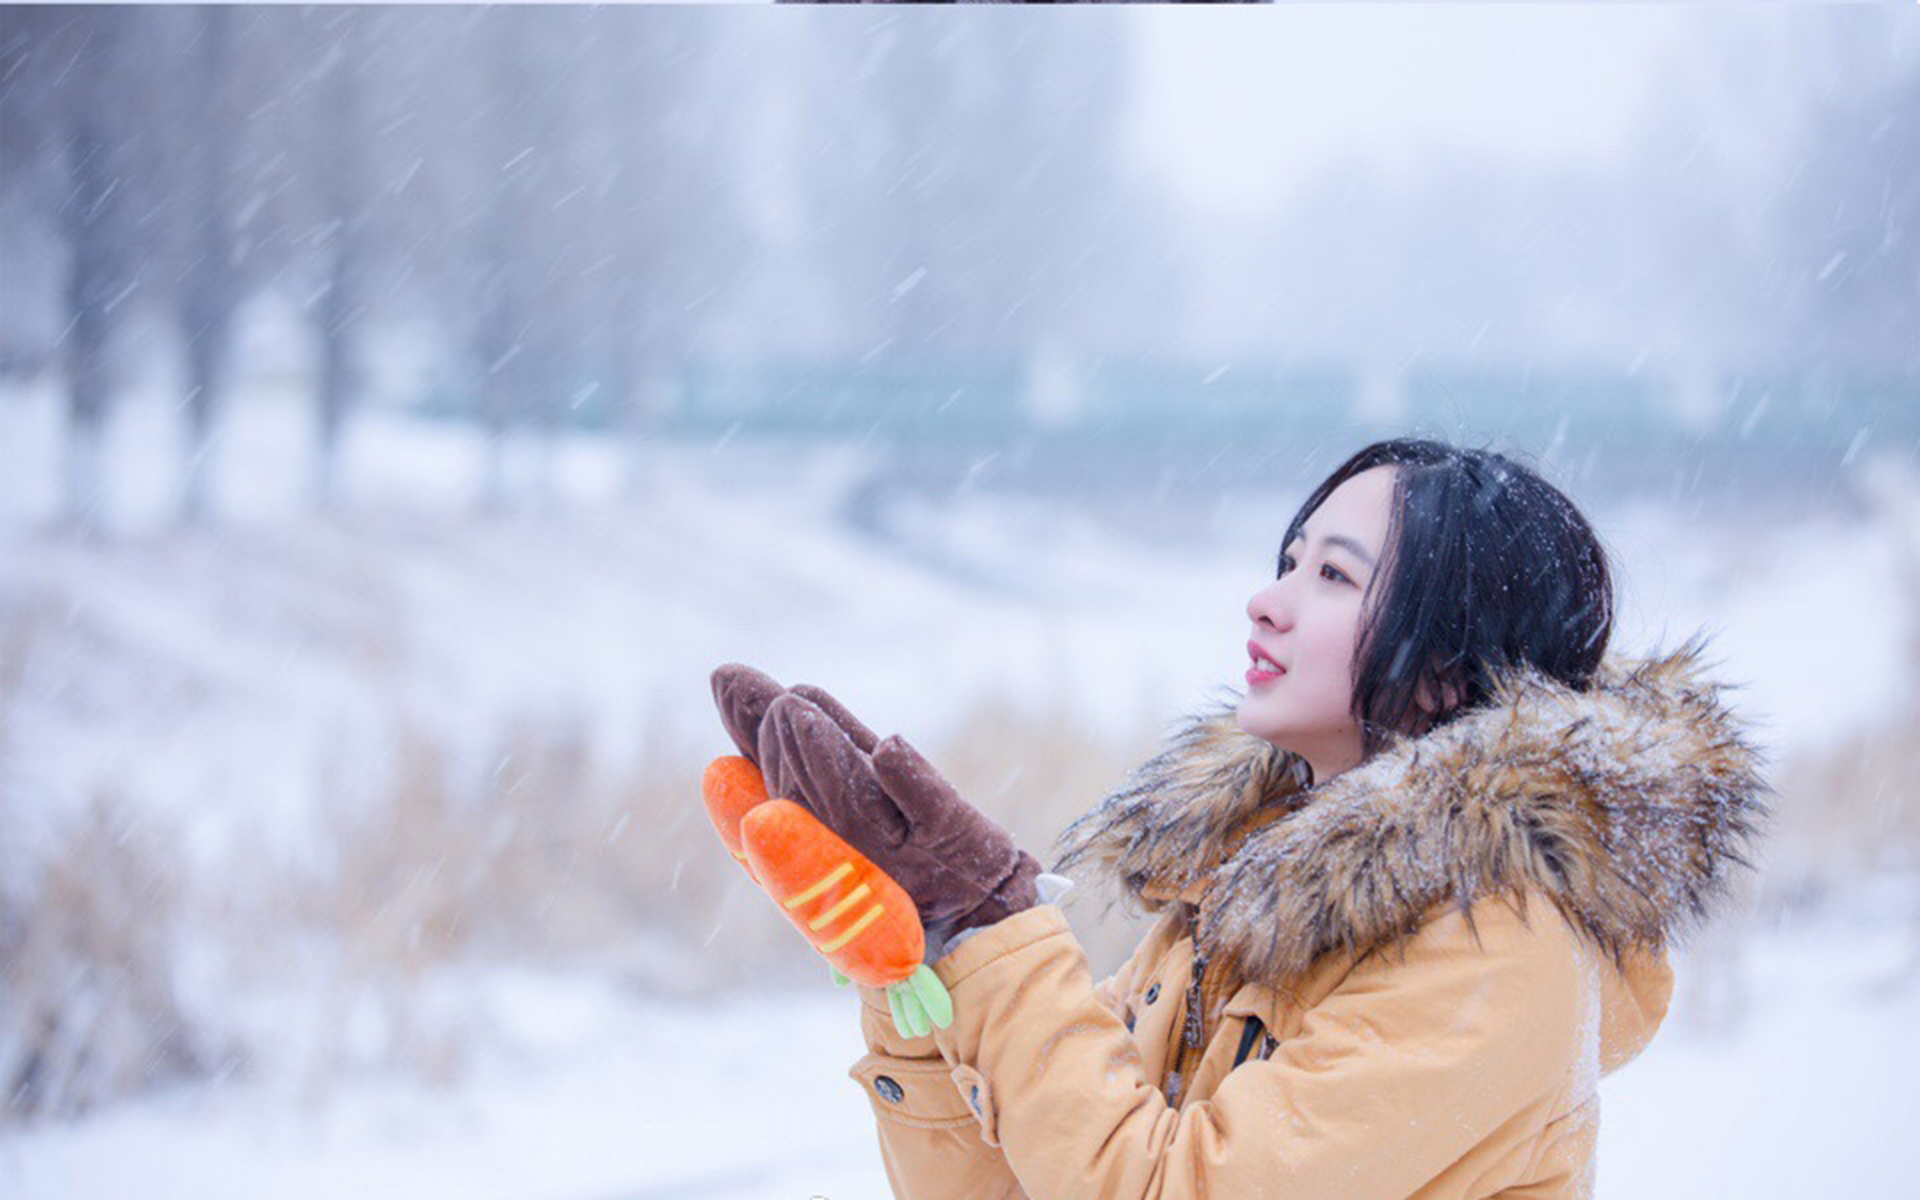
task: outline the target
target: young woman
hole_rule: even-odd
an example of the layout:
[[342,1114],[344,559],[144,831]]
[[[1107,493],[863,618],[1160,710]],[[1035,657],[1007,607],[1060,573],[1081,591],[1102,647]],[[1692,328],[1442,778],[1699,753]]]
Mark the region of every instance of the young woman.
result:
[[1250,597],[1245,695],[1186,720],[1165,749],[1062,835],[1056,869],[1097,871],[1160,920],[1117,974],[1097,984],[1060,908],[1042,901],[1042,871],[899,738],[878,739],[823,691],[780,686],[733,664],[715,673],[715,694],[730,732],[779,794],[797,797],[903,884],[920,907],[954,1011],[949,1027],[902,1035],[880,990],[860,988],[868,1051],[849,1072],[871,1096],[888,1176],[899,1197],[1307,1198],[1582,1197],[1593,1192],[1599,1078],[1640,1053],[1664,1016],[1673,985],[1667,952],[1709,914],[1767,815],[1758,753],[1699,666],[1700,644],[1638,662],[1607,655],[1613,599],[1605,555],[1587,522],[1558,490],[1503,456],[1418,439],[1368,445],[1316,487],[1287,528],[1275,578]]

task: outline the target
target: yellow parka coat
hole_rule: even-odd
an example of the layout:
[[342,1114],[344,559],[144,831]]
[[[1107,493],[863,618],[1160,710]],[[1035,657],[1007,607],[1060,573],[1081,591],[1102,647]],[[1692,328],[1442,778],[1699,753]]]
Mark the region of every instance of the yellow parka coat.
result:
[[1230,708],[1195,717],[1121,788],[1065,832],[1059,868],[1092,866],[1160,919],[1120,971],[1097,984],[1060,908],[1044,903],[973,934],[932,965],[954,999],[952,1026],[920,1038],[896,1033],[882,991],[859,988],[867,1052],[849,1071],[871,1098],[887,1173],[897,1197],[917,1199],[1283,1200],[1591,1196],[1599,1111],[1597,1082],[1645,1047],[1665,1014],[1674,984],[1666,951],[1707,916],[1767,815],[1759,755],[1699,671],[1695,643],[1659,659],[1608,659],[1591,688],[1579,693],[1527,671],[1507,676],[1491,700],[1418,738],[1400,740],[1361,766],[1310,789],[1299,760],[1239,731]]

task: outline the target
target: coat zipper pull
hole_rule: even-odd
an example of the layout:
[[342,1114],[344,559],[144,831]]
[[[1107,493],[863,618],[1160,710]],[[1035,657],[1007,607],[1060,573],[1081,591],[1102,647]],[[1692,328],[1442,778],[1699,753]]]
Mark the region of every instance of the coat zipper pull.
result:
[[1193,962],[1183,1039],[1187,1047],[1199,1047],[1201,1039],[1201,994],[1202,980],[1207,962],[1207,953],[1203,949],[1196,956]]

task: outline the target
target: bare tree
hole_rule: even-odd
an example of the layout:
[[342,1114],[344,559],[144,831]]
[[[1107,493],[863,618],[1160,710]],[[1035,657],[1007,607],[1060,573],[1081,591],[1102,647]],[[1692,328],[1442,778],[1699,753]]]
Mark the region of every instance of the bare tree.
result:
[[182,124],[175,128],[177,153],[169,156],[175,178],[162,180],[176,206],[185,201],[188,216],[173,223],[184,235],[184,259],[177,284],[177,310],[186,351],[188,443],[181,506],[182,521],[193,525],[209,516],[216,425],[225,407],[233,319],[246,283],[238,256],[235,163],[241,131],[234,59],[235,9],[214,5],[184,12],[191,23],[188,53],[175,61],[174,69],[185,100]]
[[66,251],[60,304],[65,318],[56,344],[67,383],[67,452],[63,518],[78,531],[94,530],[104,515],[102,443],[116,382],[111,356],[116,335],[142,282],[140,266],[150,242],[134,211],[150,181],[151,164],[139,142],[140,113],[151,97],[138,46],[140,14],[104,9],[50,7],[11,10],[5,42],[6,72],[0,99],[0,124],[26,153],[5,168],[9,187],[26,187],[51,209],[49,227]]
[[442,264],[432,255],[443,215],[416,181],[428,156],[447,154],[421,116],[456,61],[436,40],[441,32],[462,33],[466,16],[448,10],[319,6],[305,9],[273,8],[256,12],[249,53],[256,103],[249,122],[248,211],[256,213],[249,252],[259,271],[273,270],[275,285],[294,288],[312,324],[318,358],[311,391],[313,439],[305,479],[313,507],[328,510],[341,500],[341,474],[352,422],[368,383],[367,340],[376,310],[404,319],[432,293]]
[[[481,315],[476,331],[479,363],[484,364],[483,409],[488,435],[488,469],[482,497],[483,510],[497,512],[514,506],[529,492],[543,502],[552,496],[552,454],[560,410],[564,352],[559,343],[564,318],[566,270],[577,232],[554,213],[570,194],[563,151],[571,76],[562,57],[569,48],[556,19],[573,15],[510,8],[492,14],[484,25],[487,71],[480,83],[491,97],[484,124],[475,131],[479,168],[494,178],[475,196],[480,210],[470,250],[481,282]],[[508,453],[517,447],[523,452],[522,479],[514,481]]]
[[326,12],[330,38],[321,83],[308,94],[319,101],[309,162],[313,163],[321,219],[314,249],[321,259],[322,288],[315,305],[315,321],[321,340],[321,366],[315,394],[316,441],[310,486],[315,506],[324,510],[337,504],[342,440],[362,382],[359,338],[367,305],[368,259],[376,245],[373,155],[369,89],[378,85],[367,69],[377,15],[357,8]]

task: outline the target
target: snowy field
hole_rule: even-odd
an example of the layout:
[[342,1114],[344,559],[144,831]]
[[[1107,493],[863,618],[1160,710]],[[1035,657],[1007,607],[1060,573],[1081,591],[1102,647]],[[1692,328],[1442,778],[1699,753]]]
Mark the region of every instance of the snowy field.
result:
[[[558,447],[561,508],[484,522],[468,515],[481,452],[472,433],[374,413],[356,430],[346,511],[325,521],[301,515],[304,412],[269,394],[240,407],[220,450],[225,528],[192,534],[168,527],[175,417],[160,398],[137,398],[111,432],[110,533],[87,545],[45,532],[58,495],[58,410],[46,390],[0,393],[0,619],[26,635],[30,665],[4,715],[17,850],[106,788],[184,836],[197,871],[212,879],[249,848],[298,855],[326,798],[376,783],[396,725],[419,725],[468,757],[486,756],[497,724],[525,713],[578,716],[599,753],[615,760],[663,743],[694,762],[727,749],[711,715],[706,672],[730,658],[829,687],[882,728],[933,744],[982,696],[1000,695],[1029,712],[1059,710],[1115,739],[1154,729],[1238,676],[1246,596],[1268,576],[1278,533],[1311,479],[1195,512],[1191,538],[1148,542],[1084,509],[983,492],[888,513],[881,534],[853,532],[840,513],[876,449],[809,452],[747,439],[648,450],[637,495],[620,497],[624,457],[595,438],[569,438]],[[866,1101],[845,1070],[861,1054],[853,998],[825,984],[668,999],[605,971],[462,965],[433,973],[418,1002],[467,1049],[446,1080],[356,1063],[313,1071],[300,994],[225,994],[217,977],[184,984],[197,1010],[266,1047],[246,1076],[169,1089],[62,1124],[0,1133],[0,1195],[16,1198],[436,1196],[566,1200],[887,1195]],[[1920,975],[1913,966],[1912,896],[1894,891],[1766,921],[1698,971],[1684,958],[1676,1013],[1645,1055],[1604,1086],[1600,1196],[1802,1196],[1835,1183],[1864,1196],[1908,1194],[1920,1157],[1906,1126],[1920,1109]],[[1615,646],[1641,651],[1701,629],[1776,758],[1815,751],[1907,702],[1914,615],[1899,569],[1903,525],[1819,514],[1788,528],[1722,528],[1647,504],[1592,509],[1621,583]],[[1742,984],[1746,1015],[1713,1017],[1695,979]]]
[[[617,995],[590,979],[498,978],[469,981],[468,1001],[494,1030],[485,1055],[456,1088],[431,1089],[400,1079],[363,1079],[318,1098],[263,1084],[195,1088],[130,1104],[78,1125],[0,1139],[0,1180],[8,1197],[71,1200],[257,1200],[460,1198],[546,1200],[873,1198],[889,1196],[866,1097],[845,1071],[863,1053],[854,998],[829,986],[676,1005]],[[1772,929],[1751,942],[1743,972],[1753,1011],[1733,1032],[1698,1029],[1686,1002],[1694,978],[1686,958],[1677,963],[1682,999],[1644,1056],[1603,1083],[1598,1195],[1613,1200],[1718,1196],[1803,1198],[1840,1185],[1850,1196],[1908,1196],[1919,1160],[1909,1126],[1920,1105],[1920,1041],[1911,1034],[1920,985],[1898,933],[1843,922]]]

